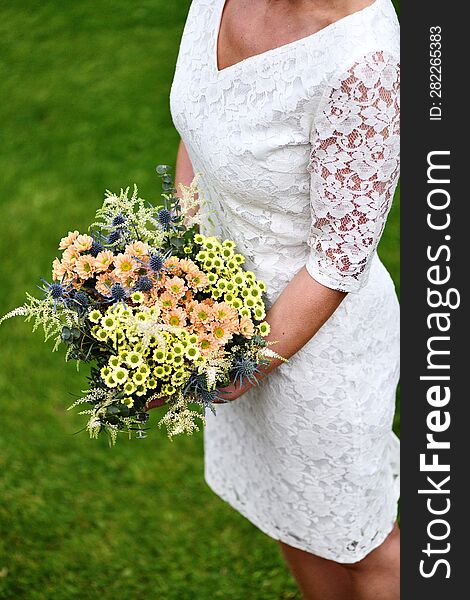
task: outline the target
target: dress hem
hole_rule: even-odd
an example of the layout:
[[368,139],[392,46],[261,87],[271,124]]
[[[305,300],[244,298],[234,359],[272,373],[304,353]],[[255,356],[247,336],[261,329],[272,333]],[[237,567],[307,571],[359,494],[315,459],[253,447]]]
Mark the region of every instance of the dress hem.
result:
[[299,542],[293,541],[290,539],[283,539],[283,536],[273,532],[268,527],[261,525],[257,519],[250,515],[248,510],[240,503],[238,503],[224,493],[220,492],[215,485],[211,482],[206,472],[204,476],[205,481],[209,488],[220,498],[245,518],[264,534],[276,541],[284,543],[294,548],[302,550],[318,557],[333,561],[342,564],[352,564],[357,563],[366,558],[368,554],[380,546],[391,533],[397,520],[396,514],[392,519],[391,523],[374,541],[367,550],[357,554],[353,558],[335,554],[330,552],[315,551]]

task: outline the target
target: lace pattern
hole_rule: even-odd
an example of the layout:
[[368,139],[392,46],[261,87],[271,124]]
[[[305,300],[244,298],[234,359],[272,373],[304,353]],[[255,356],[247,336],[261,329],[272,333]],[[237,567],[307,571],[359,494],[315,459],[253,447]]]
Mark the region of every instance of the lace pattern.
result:
[[170,99],[173,120],[186,146],[208,208],[203,215],[202,232],[232,238],[247,258],[246,266],[267,282],[269,308],[298,270],[305,265],[311,275],[326,286],[351,291],[318,333],[292,358],[237,401],[218,407],[216,417],[208,412],[205,433],[205,475],[207,483],[224,500],[271,537],[320,556],[345,563],[357,562],[383,541],[396,519],[398,444],[391,430],[398,374],[399,328],[398,305],[392,281],[375,252],[392,198],[397,176],[399,26],[390,0],[382,0],[306,38],[249,59],[218,72],[215,63],[216,35],[224,0],[193,0],[183,34]]
[[311,251],[307,264],[308,273],[325,285],[346,292],[358,291],[366,283],[370,260],[381,236],[391,204],[398,177],[399,163],[399,68],[395,58],[380,51],[368,54],[344,73],[334,78],[326,91],[326,100],[316,120],[310,159],[312,223],[310,236],[308,241]]

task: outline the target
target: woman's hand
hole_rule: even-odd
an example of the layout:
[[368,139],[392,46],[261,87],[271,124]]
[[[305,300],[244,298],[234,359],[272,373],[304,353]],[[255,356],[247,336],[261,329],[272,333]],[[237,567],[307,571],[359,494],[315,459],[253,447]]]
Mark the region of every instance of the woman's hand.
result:
[[220,399],[213,402],[215,404],[223,404],[227,402],[235,400],[241,396],[254,385],[246,382],[242,385],[238,384],[236,385],[232,382],[227,386],[222,388],[218,388],[218,394]]

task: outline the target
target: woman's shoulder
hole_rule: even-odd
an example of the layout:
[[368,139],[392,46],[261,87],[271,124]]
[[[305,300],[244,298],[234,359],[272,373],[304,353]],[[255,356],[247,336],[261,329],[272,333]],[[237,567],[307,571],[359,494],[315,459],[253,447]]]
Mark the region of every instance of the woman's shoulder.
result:
[[395,9],[391,0],[376,0],[373,4],[369,6],[369,10],[364,10],[357,13],[356,18],[347,19],[342,22],[338,28],[332,48],[332,63],[331,67],[335,70],[347,69],[351,65],[364,59],[374,53],[381,52],[392,60],[399,61],[400,51],[400,30],[398,18]]

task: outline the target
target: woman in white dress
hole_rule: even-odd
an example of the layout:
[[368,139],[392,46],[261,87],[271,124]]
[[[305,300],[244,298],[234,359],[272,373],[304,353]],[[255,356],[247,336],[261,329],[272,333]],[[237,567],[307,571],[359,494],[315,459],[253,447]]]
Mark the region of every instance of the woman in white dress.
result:
[[184,29],[170,98],[173,121],[182,138],[177,160],[176,181],[187,184],[200,172],[200,188],[213,214],[202,207],[202,232],[233,239],[248,261],[246,266],[267,282],[267,315],[276,351],[289,359],[288,363],[274,361],[259,386],[223,390],[228,401],[218,406],[216,417],[209,414],[205,435],[205,478],[212,490],[270,537],[277,539],[306,599],[397,600],[399,535],[396,525],[398,442],[391,430],[398,371],[399,313],[393,282],[376,253],[398,179],[399,125],[399,27],[391,0],[193,0]]

